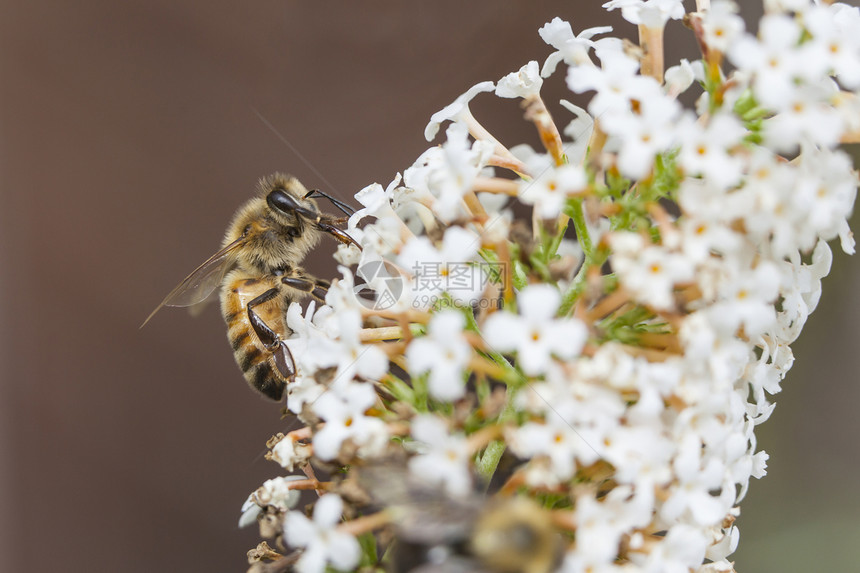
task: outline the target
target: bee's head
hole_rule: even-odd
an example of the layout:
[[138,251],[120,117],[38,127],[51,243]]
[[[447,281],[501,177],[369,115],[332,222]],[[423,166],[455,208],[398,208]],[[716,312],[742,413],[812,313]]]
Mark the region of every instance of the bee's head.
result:
[[264,196],[271,213],[283,226],[303,226],[301,219],[305,219],[312,223],[317,223],[320,219],[320,211],[315,201],[308,197],[309,192],[296,178],[280,173],[276,173],[260,180],[258,188]]

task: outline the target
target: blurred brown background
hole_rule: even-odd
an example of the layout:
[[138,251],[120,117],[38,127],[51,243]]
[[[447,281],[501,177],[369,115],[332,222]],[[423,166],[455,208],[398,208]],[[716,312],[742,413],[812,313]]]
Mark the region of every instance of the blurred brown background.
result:
[[[549,52],[536,30],[556,14],[572,21],[576,30],[610,22],[632,38],[632,27],[599,9],[599,2],[454,2],[341,2],[317,3],[136,0],[122,3],[88,1],[4,3],[0,25],[0,219],[0,337],[0,571],[245,571],[245,552],[258,542],[256,528],[241,531],[235,526],[244,497],[281,468],[263,459],[265,439],[284,428],[276,407],[247,388],[232,359],[221,318],[213,307],[196,321],[180,310],[166,309],[141,331],[141,320],[177,282],[217,248],[228,219],[261,176],[280,169],[344,199],[371,182],[386,184],[428,146],[421,135],[429,116],[479,80],[495,80],[532,59],[543,60]],[[769,477],[753,484],[743,508],[739,572],[849,570],[860,533],[860,497],[855,489],[860,462],[860,388],[857,383],[860,263],[838,255],[833,275],[826,281],[824,301],[795,350],[798,360],[772,419],[760,429],[760,445],[771,454]],[[504,142],[537,141],[515,104],[484,96],[472,108]],[[324,277],[333,275],[330,240],[311,267]],[[688,36],[666,59],[696,55]],[[559,99],[558,81],[546,99]]]

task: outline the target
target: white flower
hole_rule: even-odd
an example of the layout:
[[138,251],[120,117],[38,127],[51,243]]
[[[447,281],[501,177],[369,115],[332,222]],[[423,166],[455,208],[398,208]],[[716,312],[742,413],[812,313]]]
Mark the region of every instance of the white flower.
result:
[[512,72],[497,82],[495,93],[498,96],[504,98],[527,98],[539,95],[543,80],[540,75],[537,62],[533,60],[527,64],[520,68],[519,72]]
[[742,174],[742,163],[728,151],[742,142],[747,131],[736,117],[725,113],[719,113],[712,117],[707,126],[703,127],[687,115],[678,128],[678,135],[681,142],[681,148],[678,159],[683,169],[691,175],[700,175],[717,187],[728,188],[738,183]]
[[650,96],[642,99],[636,113],[620,113],[610,114],[602,119],[602,126],[605,132],[613,136],[612,143],[606,146],[618,147],[618,168],[625,176],[635,179],[644,178],[652,169],[655,155],[668,149],[674,141],[674,125],[682,108],[674,99],[664,96],[655,88]]
[[637,25],[641,24],[649,28],[662,28],[669,19],[682,19],[685,13],[682,0],[612,0],[602,5],[609,11],[620,8],[622,12],[622,17],[629,22]]
[[779,272],[772,263],[763,261],[754,269],[748,270],[742,275],[726,280],[720,289],[721,300],[707,310],[714,326],[719,332],[731,337],[742,325],[747,336],[755,336],[764,332],[773,326],[776,320],[776,312],[772,305],[779,292]]
[[463,371],[472,355],[471,348],[463,335],[465,319],[462,313],[454,310],[443,310],[435,315],[429,324],[427,336],[413,340],[408,347],[406,356],[411,371],[416,374],[430,370],[428,384],[430,395],[439,400],[452,401],[461,398],[465,393],[465,385]]
[[312,376],[318,370],[332,365],[332,357],[336,356],[336,350],[337,344],[334,340],[335,334],[331,328],[330,320],[333,310],[329,307],[322,304],[317,311],[316,302],[312,300],[305,311],[299,303],[291,303],[287,311],[287,324],[293,333],[292,337],[285,341],[296,364],[297,370],[300,375]]
[[572,164],[567,164],[556,167],[552,167],[548,162],[548,157],[544,155],[536,155],[527,164],[536,176],[532,181],[520,181],[519,199],[523,204],[533,205],[538,216],[544,219],[553,219],[558,217],[570,195],[587,187],[587,176],[583,167]]
[[395,215],[391,205],[392,195],[402,179],[399,172],[394,180],[385,189],[379,183],[374,183],[362,189],[355,194],[355,199],[364,207],[358,210],[349,217],[348,226],[349,230],[354,230],[362,219],[369,216],[379,219],[386,218],[390,218]]
[[357,376],[373,380],[382,376],[387,370],[388,360],[384,352],[376,346],[362,344],[359,338],[362,322],[360,312],[357,308],[343,309],[334,315],[330,307],[323,306],[315,314],[313,300],[303,318],[300,304],[292,303],[287,314],[287,321],[289,326],[297,336],[287,341],[293,356],[305,373],[312,373],[323,368],[336,367],[333,384],[345,384]]
[[447,139],[435,156],[426,162],[426,168],[419,167],[418,162],[408,170],[408,183],[420,191],[427,191],[433,197],[432,208],[436,216],[444,222],[449,223],[458,218],[465,216],[467,211],[463,202],[463,195],[471,190],[474,181],[486,164],[494,150],[494,143],[480,140],[470,144],[468,131],[465,125],[456,123],[448,127],[446,133]]
[[752,87],[757,100],[768,107],[783,108],[795,89],[794,79],[798,74],[797,48],[801,34],[801,28],[791,17],[781,14],[771,14],[763,17],[759,25],[760,41],[748,35],[738,39],[728,48],[728,55],[733,64],[740,70],[754,75]]
[[513,452],[520,457],[532,459],[526,471],[526,482],[534,486],[548,486],[553,487],[568,480],[573,476],[579,461],[584,467],[597,460],[599,456],[594,447],[600,445],[598,441],[593,439],[590,432],[578,432],[569,422],[556,414],[551,413],[546,416],[546,423],[529,422],[508,435],[507,440]]
[[288,384],[287,389],[287,406],[289,411],[297,415],[301,415],[305,405],[314,403],[327,390],[325,386],[316,382],[314,376],[307,376],[299,372],[294,381]]
[[316,502],[312,521],[302,513],[294,511],[288,513],[285,519],[286,540],[291,546],[305,549],[294,567],[298,573],[323,573],[328,563],[337,570],[350,570],[358,564],[360,553],[360,547],[357,541],[352,535],[338,530],[337,525],[341,519],[343,504],[341,498],[335,494],[325,494]]
[[545,372],[549,365],[551,354],[567,360],[578,355],[584,346],[587,336],[587,330],[584,324],[576,319],[555,319],[555,313],[561,303],[561,297],[556,289],[548,285],[532,285],[522,290],[517,297],[520,314],[516,315],[506,311],[500,311],[490,316],[482,327],[482,333],[487,343],[495,350],[504,352],[517,351],[517,361],[525,374],[534,376]]
[[844,128],[841,114],[825,101],[827,96],[836,91],[834,86],[817,85],[800,87],[792,91],[782,106],[775,108],[779,113],[764,122],[763,131],[766,144],[774,150],[785,153],[795,152],[801,144],[808,143],[815,146],[828,147],[836,147]]
[[672,477],[671,460],[675,450],[675,446],[668,435],[664,435],[662,428],[656,424],[640,425],[619,425],[605,437],[601,452],[606,460],[617,469],[615,476],[619,482],[632,485],[639,489],[647,489],[666,484]]
[[312,455],[311,446],[298,441],[295,441],[289,437],[283,437],[271,448],[272,460],[276,462],[289,471],[293,471],[296,467],[301,466],[307,462]]
[[613,267],[618,274],[622,285],[637,299],[658,309],[669,309],[674,306],[673,289],[676,284],[692,281],[694,268],[691,261],[684,255],[675,253],[664,247],[656,245],[645,245],[644,239],[639,234],[618,232],[612,234],[609,239],[613,252],[611,259]]
[[571,120],[563,130],[564,135],[573,140],[573,144],[565,144],[565,154],[567,155],[569,163],[575,165],[581,165],[585,159],[589,142],[593,133],[594,119],[583,109],[565,100],[560,100],[560,105],[575,115],[575,119]]
[[814,6],[804,11],[803,18],[806,29],[813,37],[801,47],[804,52],[804,72],[812,81],[825,74],[834,73],[842,85],[854,91],[860,86],[860,36],[856,33],[860,25],[860,9],[854,5],[850,7],[844,4],[835,4],[828,6]]
[[[608,564],[615,560],[621,538],[635,527],[642,527],[650,521],[653,496],[647,489],[635,491],[628,487],[615,487],[601,502],[586,494],[577,496],[574,511],[577,528],[576,542],[578,558],[591,565],[604,563]],[[593,570],[588,567],[585,571]]]
[[693,67],[687,59],[681,59],[678,65],[667,68],[664,74],[665,84],[665,90],[670,97],[675,97],[688,89],[696,78]]
[[429,307],[437,301],[442,293],[448,293],[456,302],[470,304],[478,299],[486,284],[486,276],[479,266],[473,264],[482,241],[479,236],[461,227],[448,227],[442,240],[441,248],[437,249],[427,237],[415,237],[405,245],[398,259],[400,266],[412,273],[414,279],[410,283],[412,299],[416,307]]
[[376,402],[377,396],[372,386],[360,383],[350,383],[344,387],[324,393],[312,405],[313,411],[327,423],[313,437],[314,455],[324,461],[331,460],[337,457],[344,442],[349,440],[354,444],[362,447],[361,452],[368,456],[380,451],[387,441],[388,433],[384,423],[378,418],[366,416],[365,412]]
[[784,11],[800,12],[810,7],[812,1],[818,3],[819,0],[764,0],[765,12],[770,13]]
[[[350,218],[347,230],[363,248],[339,247],[338,257],[381,296],[391,274],[404,277],[402,293],[385,311],[355,297],[354,272],[344,267],[328,293],[327,306],[291,304],[286,314],[297,375],[288,385],[288,405],[309,427],[273,445],[271,457],[287,469],[313,462],[368,463],[402,448],[409,474],[452,496],[474,497],[473,475],[496,460],[481,438],[497,428],[515,459],[518,494],[537,495],[547,487],[570,493],[573,508],[557,513],[577,535],[566,542],[563,573],[729,573],[739,534],[733,522],[751,479],[765,476],[768,455],[758,448],[754,429],[768,418],[795,357],[790,346],[817,305],[833,257],[826,241],[839,238],[844,250],[854,251],[849,222],[859,181],[850,158],[836,146],[857,139],[860,120],[860,8],[807,0],[767,0],[757,37],[745,32],[735,1],[714,0],[694,16],[707,57],[668,68],[665,86],[640,72],[640,53],[619,38],[593,39],[610,28],[592,28],[575,35],[570,24],[557,18],[540,28],[540,37],[555,49],[541,69],[535,60],[498,81],[478,84],[432,118],[425,135],[435,137],[442,122],[451,121],[445,142],[430,148],[386,187],[373,184],[356,194],[362,208]],[[469,102],[477,93],[493,91],[500,97],[535,98],[560,61],[567,62],[566,87],[591,99],[581,108],[561,100],[575,118],[565,128],[565,165],[523,143],[509,153],[471,117]],[[302,573],[358,566],[359,544],[338,527],[344,505],[336,495],[319,499],[312,521],[295,511],[286,515],[284,542],[303,551],[295,568]],[[636,24],[649,42],[669,20],[685,16],[682,0],[611,0],[604,6]],[[243,505],[243,525],[259,517],[276,520],[296,503],[293,476],[267,482]],[[415,413],[424,407],[378,396],[375,384],[390,367],[387,356],[417,384],[425,379],[433,413]],[[592,250],[585,254],[571,233],[559,237],[540,227],[562,215],[573,199],[583,202]],[[507,310],[487,308],[483,296],[500,295],[484,268],[498,261],[508,264],[518,293],[504,292]],[[374,327],[428,328],[424,335],[371,344],[362,343],[365,324]],[[697,80],[708,89],[687,112],[676,99]],[[519,385],[492,370],[484,358],[524,377]],[[570,316],[559,316],[562,293],[576,297]],[[530,206],[531,226],[515,219],[519,203]],[[472,348],[476,335],[485,339],[477,355]],[[393,269],[383,277],[372,270],[382,265]]]
[[704,558],[707,545],[706,538],[700,529],[686,524],[678,524],[672,526],[667,532],[663,541],[655,546],[652,551],[645,553],[631,553],[631,560],[638,565],[640,571],[647,573],[688,573],[692,568],[700,566]]
[[306,479],[305,476],[285,476],[266,480],[263,485],[250,495],[241,507],[242,515],[239,521],[240,529],[254,522],[265,506],[273,506],[283,511],[293,508],[299,502],[300,491],[289,488],[290,482]]
[[631,108],[631,99],[638,99],[642,93],[652,93],[657,85],[653,78],[638,75],[639,62],[620,50],[608,49],[597,51],[602,67],[588,66],[569,67],[567,78],[567,86],[577,94],[592,90],[597,92],[588,105],[587,109],[592,116],[601,118],[607,114],[628,112]]
[[329,365],[337,365],[337,370],[332,384],[338,384],[351,380],[356,376],[371,380],[379,380],[388,370],[388,358],[382,349],[374,345],[366,345],[361,342],[359,337],[362,326],[362,319],[359,311],[355,310],[339,312],[336,317],[338,325],[338,346]]
[[472,487],[470,464],[471,453],[465,438],[449,434],[446,424],[441,418],[427,414],[417,416],[412,420],[411,429],[412,436],[419,444],[419,454],[409,460],[409,471],[418,479],[430,485],[440,485],[449,494],[455,496],[463,496],[469,493]]
[[547,77],[554,72],[559,62],[563,60],[570,65],[593,65],[588,54],[589,49],[595,46],[595,42],[590,39],[596,35],[612,32],[611,26],[589,28],[582,31],[578,36],[573,34],[570,23],[557,17],[539,29],[539,36],[548,44],[557,50],[547,58],[541,72],[542,77]]
[[[404,179],[409,190],[407,199],[405,192],[395,193],[395,199],[399,199],[397,210],[402,213],[409,204],[424,227],[433,229],[436,217],[447,223],[466,216],[467,210],[463,201],[464,194],[471,190],[475,178],[481,173],[492,154],[495,146],[492,142],[481,140],[470,143],[468,129],[463,123],[453,123],[446,131],[447,141],[441,146],[432,148],[423,153],[405,173]],[[425,211],[419,207],[422,203],[433,211]],[[413,223],[409,227],[416,232],[421,230]]]
[[704,13],[702,24],[705,41],[709,48],[724,52],[737,40],[744,31],[745,27],[743,19],[737,15],[738,7],[733,1],[721,0],[715,0],[711,5],[710,9]]
[[471,100],[478,94],[484,92],[491,92],[496,88],[492,81],[486,81],[477,84],[461,95],[453,102],[441,110],[435,113],[431,116],[431,120],[426,127],[424,134],[427,141],[432,141],[435,137],[441,124],[445,121],[449,120],[454,121],[460,121],[471,115],[468,105]]

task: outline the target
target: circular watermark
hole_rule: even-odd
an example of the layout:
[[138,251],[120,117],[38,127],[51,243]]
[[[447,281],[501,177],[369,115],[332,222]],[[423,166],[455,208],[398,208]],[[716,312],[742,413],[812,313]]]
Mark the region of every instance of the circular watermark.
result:
[[406,279],[395,265],[385,260],[368,261],[359,266],[355,275],[366,282],[354,286],[353,291],[356,298],[362,305],[371,310],[386,310],[393,307],[399,300],[405,289]]

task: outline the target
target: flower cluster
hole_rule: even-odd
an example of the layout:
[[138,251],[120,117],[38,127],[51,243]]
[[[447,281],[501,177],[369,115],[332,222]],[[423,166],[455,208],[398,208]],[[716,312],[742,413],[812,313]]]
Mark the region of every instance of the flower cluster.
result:
[[[592,28],[575,35],[570,24],[556,17],[538,31],[553,51],[542,65],[534,60],[496,82],[480,82],[431,118],[425,136],[446,135],[386,187],[374,183],[355,195],[361,207],[349,220],[347,232],[362,246],[341,245],[336,255],[342,273],[321,307],[292,304],[286,317],[298,375],[288,388],[287,407],[305,426],[270,441],[270,458],[297,475],[270,480],[247,500],[242,522],[257,520],[284,553],[268,550],[253,556],[251,571],[407,570],[408,558],[424,557],[442,570],[569,572],[735,571],[728,558],[738,545],[737,515],[751,477],[763,477],[768,454],[757,450],[755,427],[771,415],[774,396],[793,361],[790,347],[817,303],[832,259],[828,241],[838,238],[844,252],[855,250],[848,223],[858,183],[850,158],[837,147],[860,136],[860,10],[838,3],[770,0],[754,36],[729,0],[698,1],[696,12],[685,13],[681,0],[613,0],[604,5],[640,27],[640,46],[607,35],[612,28]],[[506,146],[483,127],[469,109],[473,100],[486,94],[519,99],[542,144]],[[701,59],[664,68],[662,38],[674,21],[683,21],[700,45]],[[583,107],[561,101],[561,129],[540,94],[549,79],[562,80],[573,94],[588,94]],[[509,512],[533,537],[520,547],[501,520],[482,517],[515,500]],[[312,519],[296,509],[296,489],[318,493]],[[443,521],[427,514],[428,499],[447,510]],[[687,110],[678,97],[699,89],[694,108]]]

